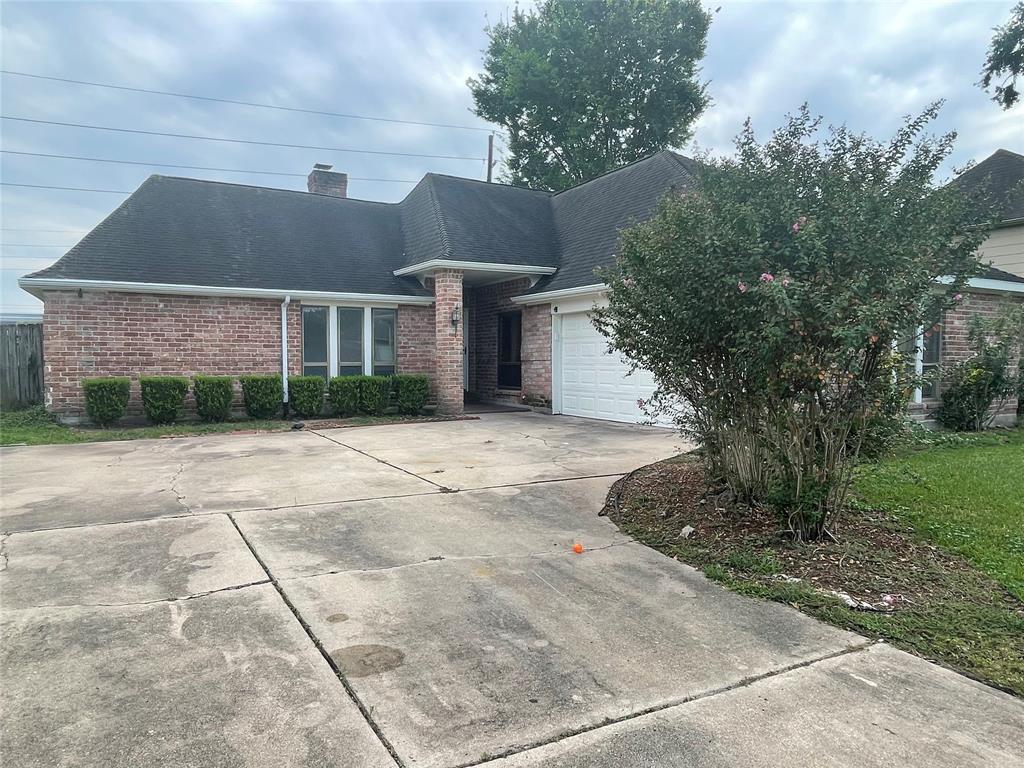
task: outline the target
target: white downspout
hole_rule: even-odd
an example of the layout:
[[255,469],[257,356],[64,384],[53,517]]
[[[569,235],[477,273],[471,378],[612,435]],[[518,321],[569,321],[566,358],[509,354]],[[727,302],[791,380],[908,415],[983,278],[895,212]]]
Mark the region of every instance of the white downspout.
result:
[[290,295],[286,295],[281,305],[281,368],[283,395],[283,402],[286,407],[289,399],[288,386],[288,326],[287,317],[288,307],[290,303]]

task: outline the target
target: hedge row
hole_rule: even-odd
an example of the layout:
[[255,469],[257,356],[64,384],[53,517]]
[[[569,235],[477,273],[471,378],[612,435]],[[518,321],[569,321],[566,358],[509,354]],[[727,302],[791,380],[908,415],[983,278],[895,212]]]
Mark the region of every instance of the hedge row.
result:
[[[325,393],[333,416],[351,416],[357,414],[382,415],[388,407],[395,406],[401,414],[416,415],[426,406],[429,389],[428,378],[423,375],[396,375],[392,376],[352,376],[336,377],[327,382],[319,376],[288,376],[289,404],[295,413],[306,418],[323,414]],[[156,376],[140,378],[143,407],[148,419],[155,424],[170,424],[180,418],[189,385],[188,377]],[[129,399],[130,382],[127,377],[84,379],[83,386],[87,414],[93,422],[106,427],[124,416]],[[228,420],[234,395],[234,378],[227,376],[210,376],[196,375],[192,384],[197,412],[202,421],[215,422]],[[239,378],[246,412],[251,418],[265,419],[280,416],[283,397],[281,378],[276,375],[247,375]]]

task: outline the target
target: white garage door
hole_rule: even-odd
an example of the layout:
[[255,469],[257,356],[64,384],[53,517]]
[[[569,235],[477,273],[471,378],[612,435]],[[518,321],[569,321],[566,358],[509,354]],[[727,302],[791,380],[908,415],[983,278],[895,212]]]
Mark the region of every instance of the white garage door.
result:
[[619,355],[606,353],[607,341],[591,324],[588,313],[579,312],[561,315],[561,412],[565,414],[616,421],[635,423],[646,421],[647,417],[637,403],[638,399],[648,399],[657,388],[652,374],[641,370],[628,375],[629,365]]

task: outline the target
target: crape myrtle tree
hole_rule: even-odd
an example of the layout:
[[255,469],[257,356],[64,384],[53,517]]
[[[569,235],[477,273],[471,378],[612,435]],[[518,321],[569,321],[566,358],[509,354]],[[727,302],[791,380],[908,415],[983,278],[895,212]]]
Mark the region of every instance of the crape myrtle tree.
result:
[[595,313],[595,322],[613,348],[654,374],[659,387],[647,410],[672,412],[679,426],[702,445],[712,476],[723,481],[738,501],[777,508],[794,537],[804,540],[833,534],[863,442],[890,409],[896,372],[906,370],[894,353],[894,343],[954,305],[978,264],[974,253],[986,234],[986,226],[966,224],[978,204],[950,186],[935,187],[932,177],[951,151],[954,134],[933,138],[922,133],[941,106],[937,103],[899,129],[887,144],[836,127],[824,132],[805,107],[759,145],[748,122],[737,140],[734,159],[702,158],[697,186],[668,194],[651,220],[624,231],[617,265],[603,273],[610,303]]

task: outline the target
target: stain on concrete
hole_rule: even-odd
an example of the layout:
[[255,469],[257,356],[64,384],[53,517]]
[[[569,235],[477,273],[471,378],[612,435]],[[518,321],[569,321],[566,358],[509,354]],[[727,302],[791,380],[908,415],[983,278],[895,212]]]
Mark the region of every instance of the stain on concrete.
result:
[[349,646],[331,651],[331,656],[345,675],[349,677],[358,678],[371,676],[392,670],[402,665],[405,658],[403,651],[387,646],[371,644]]
[[329,615],[326,620],[330,623],[340,623],[348,620],[350,618],[347,614],[339,612]]

